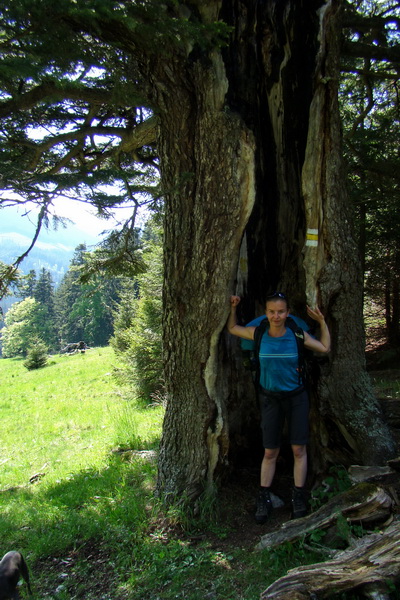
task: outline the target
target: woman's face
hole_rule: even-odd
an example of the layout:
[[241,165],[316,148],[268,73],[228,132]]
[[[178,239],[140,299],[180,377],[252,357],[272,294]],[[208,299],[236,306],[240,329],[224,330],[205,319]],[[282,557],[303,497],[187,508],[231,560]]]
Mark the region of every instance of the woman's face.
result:
[[268,300],[266,304],[266,315],[271,326],[278,327],[284,324],[289,312],[286,300],[280,299],[273,300]]

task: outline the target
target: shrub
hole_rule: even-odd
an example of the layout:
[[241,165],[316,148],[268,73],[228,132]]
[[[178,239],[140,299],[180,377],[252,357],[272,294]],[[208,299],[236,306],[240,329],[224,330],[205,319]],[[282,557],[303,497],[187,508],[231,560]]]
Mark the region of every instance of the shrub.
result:
[[32,345],[28,349],[26,360],[22,363],[28,370],[32,370],[41,368],[47,365],[48,359],[48,349],[45,343],[41,339],[36,339]]
[[161,395],[163,388],[162,349],[162,247],[158,244],[149,242],[144,254],[148,267],[146,272],[138,276],[135,289],[123,294],[121,303],[118,305],[114,315],[115,333],[111,341],[111,345],[121,358],[121,366],[115,373],[118,382],[130,386],[138,397],[148,402],[153,400]]

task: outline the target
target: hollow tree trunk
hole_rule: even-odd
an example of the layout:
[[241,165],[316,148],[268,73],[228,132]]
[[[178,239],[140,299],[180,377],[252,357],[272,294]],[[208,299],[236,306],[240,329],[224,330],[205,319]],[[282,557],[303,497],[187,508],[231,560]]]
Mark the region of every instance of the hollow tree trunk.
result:
[[240,292],[246,293],[242,316],[250,318],[262,307],[267,292],[280,287],[290,294],[295,309],[317,300],[327,314],[333,337],[333,351],[314,382],[312,420],[314,469],[321,470],[330,462],[379,462],[393,454],[394,444],[377,408],[365,371],[362,319],[362,288],[359,264],[352,235],[341,167],[339,121],[337,101],[339,2],[286,0],[282,2],[211,1],[206,3],[192,1],[204,22],[222,18],[232,26],[230,44],[221,50],[189,52],[151,65],[154,99],[160,114],[159,146],[166,203],[165,222],[164,345],[168,401],[160,453],[158,489],[161,494],[195,496],[225,470],[239,439],[243,440],[252,426],[257,427],[253,388],[244,377],[236,343],[223,332],[235,279]]

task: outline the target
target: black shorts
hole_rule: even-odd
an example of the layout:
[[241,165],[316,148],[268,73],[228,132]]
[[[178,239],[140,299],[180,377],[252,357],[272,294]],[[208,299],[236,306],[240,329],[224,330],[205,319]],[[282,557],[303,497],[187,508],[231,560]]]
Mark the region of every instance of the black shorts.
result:
[[309,410],[309,402],[308,395],[305,389],[301,388],[293,394],[287,396],[269,392],[261,388],[259,395],[261,414],[261,426],[263,437],[263,442],[264,448],[273,449],[280,448],[283,429],[286,417],[288,426],[289,440],[292,445],[305,445],[308,443],[309,431],[309,424],[308,420]]

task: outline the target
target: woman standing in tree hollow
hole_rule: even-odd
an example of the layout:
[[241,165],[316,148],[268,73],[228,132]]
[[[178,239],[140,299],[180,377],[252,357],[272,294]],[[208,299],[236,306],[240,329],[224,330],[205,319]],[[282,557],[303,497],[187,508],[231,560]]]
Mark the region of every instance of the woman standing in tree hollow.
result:
[[[262,338],[259,352],[260,370],[259,395],[261,410],[261,426],[263,435],[264,455],[261,467],[260,487],[255,518],[258,523],[265,523],[272,511],[270,489],[275,472],[276,464],[279,453],[284,422],[286,416],[294,460],[294,486],[292,496],[292,518],[303,517],[307,512],[307,504],[304,489],[307,473],[308,418],[309,406],[308,395],[303,384],[299,384],[299,357],[294,333],[286,324],[286,320],[289,315],[289,307],[287,298],[282,292],[275,292],[266,298],[266,315],[269,325]],[[304,347],[310,350],[321,353],[328,353],[330,349],[330,334],[323,315],[317,306],[314,310],[307,306],[307,314],[320,324],[320,340],[315,339],[304,331]],[[240,296],[230,296],[231,310],[227,325],[229,333],[247,340],[254,340],[256,327],[237,325],[236,308],[240,301]]]

